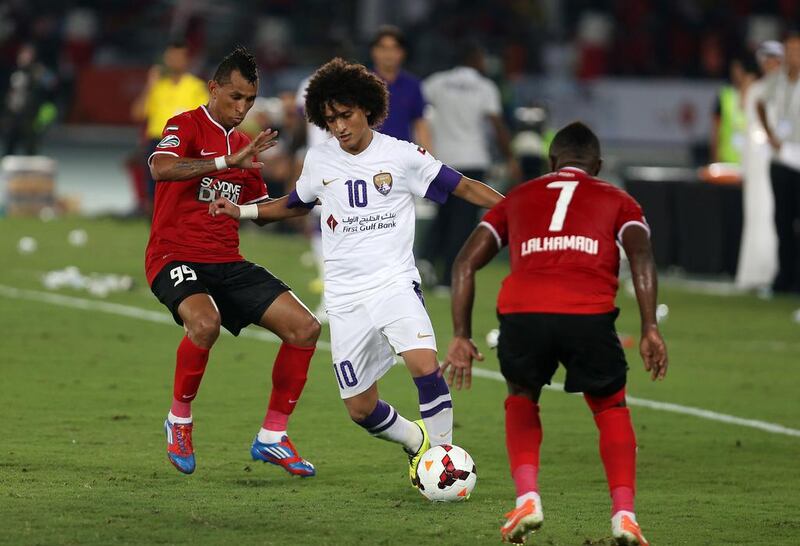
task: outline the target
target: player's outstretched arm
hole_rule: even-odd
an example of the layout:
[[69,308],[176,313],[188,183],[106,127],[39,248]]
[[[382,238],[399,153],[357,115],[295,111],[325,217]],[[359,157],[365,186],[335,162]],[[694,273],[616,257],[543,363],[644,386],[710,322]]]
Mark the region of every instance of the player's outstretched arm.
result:
[[222,170],[226,168],[260,169],[265,164],[252,160],[257,154],[266,150],[277,144],[278,132],[268,129],[259,134],[245,147],[233,154],[210,159],[177,157],[169,154],[157,154],[152,157],[150,168],[153,179],[157,181],[180,181],[187,180]]
[[441,370],[446,374],[448,383],[458,389],[471,387],[471,373],[473,358],[482,361],[484,357],[478,350],[471,338],[471,321],[475,290],[475,273],[489,262],[499,251],[495,237],[486,227],[478,225],[460,251],[454,263],[452,277],[452,295],[451,308],[454,334]]
[[656,316],[657,294],[657,275],[650,242],[648,234],[644,228],[633,224],[623,231],[622,243],[630,264],[633,283],[640,311],[641,327],[640,353],[644,363],[645,370],[650,372],[653,380],[664,378],[667,372],[668,360],[666,345],[659,331]]
[[252,219],[261,225],[308,214],[311,209],[303,207],[289,207],[288,195],[283,197],[263,203],[240,206],[223,197],[218,198],[213,202],[209,204],[209,214],[213,216],[225,215],[237,219]]
[[503,195],[484,183],[463,176],[452,193],[456,196],[478,206],[485,208],[491,208],[503,199]]

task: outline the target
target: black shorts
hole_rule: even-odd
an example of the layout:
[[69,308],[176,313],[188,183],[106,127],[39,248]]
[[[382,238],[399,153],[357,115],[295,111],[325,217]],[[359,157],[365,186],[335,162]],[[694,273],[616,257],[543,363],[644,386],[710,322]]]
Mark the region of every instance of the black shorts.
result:
[[509,382],[527,388],[537,388],[550,383],[560,361],[566,367],[565,392],[581,392],[601,396],[612,394],[622,388],[626,382],[627,364],[614,324],[619,313],[618,309],[609,313],[588,315],[536,313],[499,314],[500,332],[498,343],[498,356],[502,373]]
[[176,261],[167,264],[154,278],[151,289],[156,296],[172,313],[175,320],[180,326],[184,324],[178,313],[179,304],[188,296],[199,293],[207,293],[213,298],[220,312],[222,325],[234,335],[238,335],[243,328],[250,324],[257,324],[266,310],[281,293],[291,290],[288,286],[261,266],[245,261],[222,263],[203,263]]

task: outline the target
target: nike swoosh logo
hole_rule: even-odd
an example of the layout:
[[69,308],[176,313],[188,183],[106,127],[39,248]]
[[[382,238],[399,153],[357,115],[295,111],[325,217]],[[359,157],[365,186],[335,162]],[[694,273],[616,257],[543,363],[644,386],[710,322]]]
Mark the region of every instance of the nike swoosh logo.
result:
[[420,339],[431,337],[434,335],[432,334],[423,334],[418,332],[417,337]]
[[326,186],[335,181],[339,179],[337,178],[335,178],[330,180],[326,180],[323,178],[322,182],[324,186]]
[[213,154],[217,153],[213,151],[209,152],[204,151],[206,150],[201,150],[200,152],[201,156],[215,155]]
[[194,394],[186,395],[182,395],[182,398],[185,399],[189,399],[195,396],[196,394],[195,392]]
[[299,401],[297,399],[291,400],[291,399],[287,401],[291,404],[297,403],[295,402]]

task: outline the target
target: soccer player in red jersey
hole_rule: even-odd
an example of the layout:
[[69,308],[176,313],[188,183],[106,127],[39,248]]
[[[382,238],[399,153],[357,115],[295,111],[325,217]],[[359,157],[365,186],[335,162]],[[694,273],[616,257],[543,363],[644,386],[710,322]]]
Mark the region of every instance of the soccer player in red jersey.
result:
[[188,474],[194,472],[191,401],[196,397],[212,348],[223,326],[236,336],[248,324],[256,324],[275,333],[283,340],[272,371],[272,389],[267,414],[250,450],[253,459],[279,465],[293,475],[314,476],[315,467],[300,457],[286,433],[288,419],[301,395],[321,328],[317,320],[283,282],[261,267],[245,260],[239,253],[238,221],[227,217],[212,217],[207,214],[209,204],[221,195],[240,205],[268,200],[267,188],[259,172],[261,165],[254,156],[274,145],[277,133],[267,129],[252,140],[236,130],[257,97],[258,77],[254,58],[244,48],[237,48],[222,61],[209,84],[210,98],[208,105],[169,118],[162,139],[149,159],[152,176],[157,181],[152,228],[146,252],[145,269],[153,293],[171,311],[177,323],[184,326],[186,334],[178,346],[172,405],[165,423],[169,459],[178,470]]
[[504,541],[522,543],[543,521],[537,478],[542,431],[538,403],[542,387],[549,383],[560,361],[566,368],[566,392],[583,392],[599,430],[600,453],[612,498],[612,532],[619,545],[647,545],[635,518],[634,507],[636,442],[625,395],[627,364],[615,330],[620,242],[628,257],[641,317],[640,353],[646,370],[656,379],[664,379],[668,363],[666,347],[658,329],[656,317],[657,280],[649,236],[649,228],[636,201],[624,191],[595,177],[601,168],[600,144],[592,131],[582,123],[572,123],[557,133],[549,150],[553,172],[514,188],[503,201],[490,210],[465,244],[454,266],[452,308],[454,335],[443,367],[455,388],[470,387],[472,358],[483,359],[471,339],[471,316],[475,285],[475,272],[489,262],[504,245],[509,247],[511,272],[502,283],[497,305],[500,327],[497,356],[510,393],[505,403],[507,449],[517,493],[516,508],[507,514],[501,533]]

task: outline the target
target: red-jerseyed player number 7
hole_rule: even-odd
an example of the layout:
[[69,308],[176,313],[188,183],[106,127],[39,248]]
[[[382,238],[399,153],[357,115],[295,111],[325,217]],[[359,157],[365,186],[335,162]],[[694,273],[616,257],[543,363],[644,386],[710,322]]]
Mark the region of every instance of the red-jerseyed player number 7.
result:
[[556,188],[561,190],[552,216],[549,231],[557,232],[562,230],[568,207],[572,199],[579,182],[575,181],[558,181],[547,184],[547,188]]

